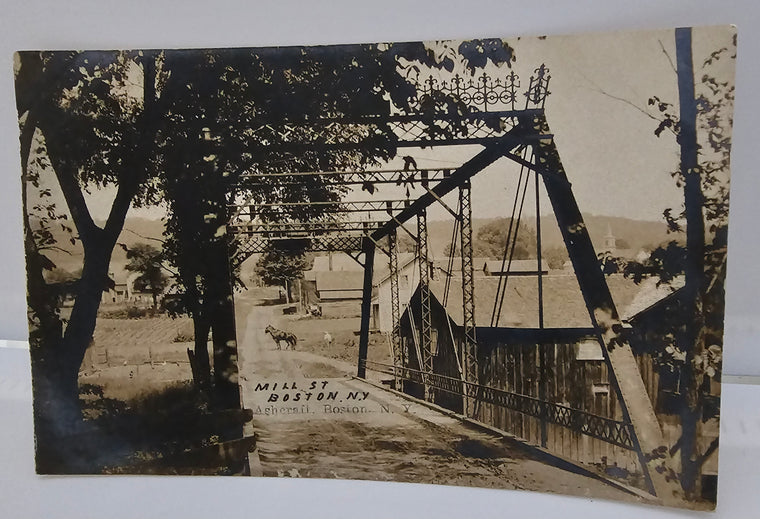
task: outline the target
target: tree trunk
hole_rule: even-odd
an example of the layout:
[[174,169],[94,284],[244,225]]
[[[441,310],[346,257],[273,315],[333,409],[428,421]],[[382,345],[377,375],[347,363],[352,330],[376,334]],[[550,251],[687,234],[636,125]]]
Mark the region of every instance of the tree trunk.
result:
[[681,174],[684,180],[684,203],[686,219],[686,229],[687,253],[685,275],[686,312],[689,317],[684,348],[686,356],[681,375],[682,391],[681,424],[682,428],[681,447],[681,484],[688,498],[692,499],[696,497],[699,473],[697,435],[701,414],[698,382],[694,367],[694,357],[704,351],[704,326],[703,303],[705,232],[703,214],[703,197],[698,159],[697,128],[697,111],[693,67],[691,28],[676,29],[676,46],[680,115],[680,128],[678,139],[681,149]]
[[210,386],[211,374],[210,361],[208,349],[208,339],[210,330],[210,326],[205,316],[193,314],[194,338],[194,370],[193,374],[195,378],[194,382],[199,389],[207,390]]
[[112,248],[100,247],[86,252],[83,272],[77,288],[76,300],[63,337],[47,336],[32,350],[35,406],[35,420],[37,439],[37,463],[39,471],[49,473],[72,472],[83,462],[76,445],[66,446],[61,444],[62,439],[74,436],[79,432],[82,423],[79,397],[78,374],[84,355],[92,340],[96,318],[106,280]]
[[211,280],[208,288],[210,303],[213,307],[211,323],[214,357],[214,380],[216,399],[221,408],[238,408],[240,404],[240,398],[238,380],[238,366],[233,287],[229,261],[229,255],[226,240],[221,239],[214,243],[209,245],[213,250],[212,258],[215,275]]

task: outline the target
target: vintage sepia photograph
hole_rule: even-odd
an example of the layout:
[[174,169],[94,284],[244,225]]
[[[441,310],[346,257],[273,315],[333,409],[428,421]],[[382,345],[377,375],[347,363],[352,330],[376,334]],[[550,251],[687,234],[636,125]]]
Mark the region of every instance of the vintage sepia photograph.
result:
[[536,491],[702,510],[714,509],[717,497],[721,379],[736,32],[730,25],[637,32],[321,46],[160,50],[19,51],[14,61],[21,155],[23,211],[37,474],[217,475],[374,480]]

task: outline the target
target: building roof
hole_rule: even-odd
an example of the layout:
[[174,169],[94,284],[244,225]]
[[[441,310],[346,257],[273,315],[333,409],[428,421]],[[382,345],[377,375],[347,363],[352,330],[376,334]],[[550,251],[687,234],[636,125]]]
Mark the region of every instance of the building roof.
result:
[[314,257],[314,260],[312,270],[316,272],[337,271],[363,271],[363,267],[356,262],[353,258],[346,253],[342,252],[335,252],[329,255],[322,255]]
[[324,297],[321,295],[324,291],[347,290],[357,290],[361,293],[363,286],[363,279],[364,275],[362,271],[355,272],[351,271],[326,271],[326,272],[316,272],[316,289],[320,294],[320,298]]
[[[544,275],[543,285],[544,327],[589,327],[591,323],[581,292],[574,274]],[[538,327],[538,296],[537,277],[515,277],[509,278],[498,327]],[[475,320],[477,326],[490,326],[493,309],[499,283],[500,277],[475,277]],[[607,276],[607,282],[618,310],[624,318],[630,317],[626,310],[642,288],[621,275]],[[452,278],[448,295],[447,310],[454,322],[461,325],[463,321],[461,278]],[[444,280],[433,280],[430,286],[437,299],[443,304]]]
[[[522,260],[513,260],[510,262],[502,262],[502,260],[487,260],[483,268],[484,270],[493,274],[504,274],[508,272],[511,273],[522,274],[537,273],[537,259],[524,259]],[[548,272],[549,269],[546,260],[542,259],[542,272]]]
[[350,290],[324,290],[319,293],[319,297],[320,301],[340,300],[353,299],[362,299],[362,291],[359,289],[354,289]]
[[[374,267],[374,285],[382,284],[390,278],[390,272],[388,259],[386,255],[381,254],[379,259],[385,260],[381,262],[376,259]],[[408,252],[398,254],[398,268],[400,272],[409,265],[416,262],[417,257],[415,253]]]
[[[313,265],[311,269],[303,272],[304,280],[311,281],[315,281],[319,272],[356,272],[363,273],[364,269],[359,263],[346,253],[342,252],[334,252],[330,262],[330,255],[322,255],[314,257]],[[374,279],[381,279],[388,276],[388,259],[386,255],[381,253],[376,253],[374,263]],[[399,253],[399,268],[406,264],[409,260],[414,258],[414,253]],[[363,260],[363,254],[361,254],[358,259]]]
[[[491,261],[488,257],[473,257],[473,267],[475,271],[482,271],[486,262]],[[445,272],[448,270],[449,257],[443,257],[445,258],[434,260],[434,267]],[[451,272],[460,272],[462,267],[462,258],[458,256],[454,256]]]

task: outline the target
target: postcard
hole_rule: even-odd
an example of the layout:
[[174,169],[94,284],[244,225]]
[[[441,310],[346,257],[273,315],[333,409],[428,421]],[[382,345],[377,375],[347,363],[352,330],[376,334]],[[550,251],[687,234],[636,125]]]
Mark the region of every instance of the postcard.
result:
[[169,474],[358,479],[527,490],[708,510],[716,504],[731,131],[737,34],[733,27],[700,27],[644,32],[301,47],[55,51],[21,51],[15,56],[37,467],[39,474]]

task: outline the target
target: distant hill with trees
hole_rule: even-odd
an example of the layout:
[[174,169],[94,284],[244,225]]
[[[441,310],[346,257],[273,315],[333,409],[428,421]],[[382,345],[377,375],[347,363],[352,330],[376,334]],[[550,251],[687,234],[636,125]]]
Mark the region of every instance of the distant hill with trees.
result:
[[[617,240],[619,248],[624,248],[636,250],[651,250],[664,242],[673,240],[682,241],[684,236],[677,234],[668,234],[666,222],[637,220],[629,218],[584,214],[584,218],[592,240],[597,251],[601,251],[604,243],[604,238],[610,229]],[[453,222],[428,220],[428,235],[430,249],[436,258],[444,257],[451,240]],[[564,248],[564,244],[556,221],[552,216],[544,215],[541,220],[542,226],[542,247],[546,250],[554,248]],[[475,237],[480,229],[496,222],[496,218],[489,219],[473,219],[473,236]],[[521,221],[521,229],[524,227],[535,235],[536,221],[535,217],[523,217]]]
[[[148,243],[160,249],[164,230],[164,222],[160,220],[137,217],[128,217],[117,242],[125,245],[130,248],[139,243]],[[82,250],[80,242],[76,239],[73,245],[70,240],[72,235],[60,228],[52,227],[52,232],[61,250],[50,250],[47,255],[55,264],[60,275],[65,272],[70,273],[81,273],[82,263]],[[113,251],[110,271],[123,271],[129,262],[126,251],[121,247],[116,247]],[[99,226],[104,222],[97,222]]]
[[[619,248],[651,250],[661,243],[673,240],[681,240],[682,236],[678,234],[668,234],[666,222],[647,221],[618,217],[585,214],[584,217],[596,249],[601,250],[609,226],[617,240]],[[137,243],[151,243],[160,248],[159,240],[163,238],[164,221],[139,217],[128,217],[118,242],[130,247]],[[428,228],[430,249],[435,258],[443,258],[451,240],[452,221],[428,220]],[[70,251],[71,255],[61,252],[51,254],[51,258],[61,270],[72,272],[81,267],[81,247],[72,244],[68,241],[69,235],[62,231],[56,240],[63,247]],[[546,215],[542,217],[542,243],[544,250],[564,247],[559,230],[553,217]],[[128,262],[125,251],[118,246],[113,251],[112,266],[117,270],[121,270]],[[476,236],[479,230],[497,222],[497,218],[473,219],[473,235]],[[535,217],[526,217],[521,220],[521,233],[523,228],[535,235]],[[405,233],[399,233],[401,249],[411,251],[415,248],[411,238],[407,238]]]

